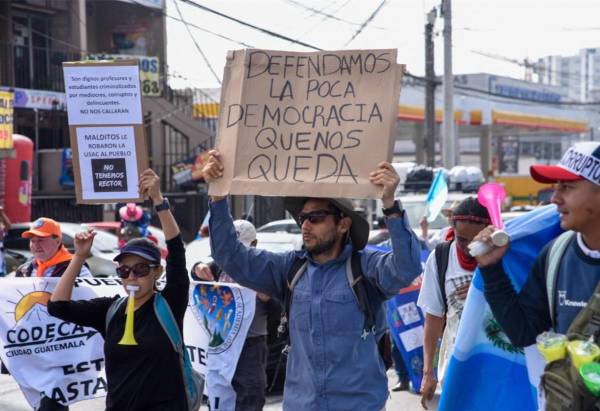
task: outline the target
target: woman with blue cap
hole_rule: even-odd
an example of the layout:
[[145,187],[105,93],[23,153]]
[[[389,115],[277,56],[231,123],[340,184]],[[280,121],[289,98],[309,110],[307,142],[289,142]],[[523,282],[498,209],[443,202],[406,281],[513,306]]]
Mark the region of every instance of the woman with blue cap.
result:
[[[126,304],[121,304],[107,325],[107,312],[119,297],[72,301],[71,294],[75,280],[91,248],[95,234],[92,230],[75,235],[75,255],[53,292],[48,308],[50,314],[65,321],[96,329],[105,339],[104,347],[107,382],[106,410],[145,410],[183,411],[188,410],[183,373],[179,357],[155,313],[154,300],[158,298],[155,283],[163,272],[160,250],[152,241],[142,238],[129,241],[114,259],[118,264],[116,272],[123,282],[123,286],[130,291],[131,308],[135,309],[135,320],[132,331],[137,345],[122,345],[120,341],[126,325]],[[167,240],[168,255],[166,265],[166,286],[160,293],[167,303],[180,330],[183,331],[183,320],[188,301],[189,279],[187,275],[184,249],[178,226],[171,212],[168,200],[161,195],[159,177],[150,169],[143,172],[140,177],[140,193],[151,198]]]

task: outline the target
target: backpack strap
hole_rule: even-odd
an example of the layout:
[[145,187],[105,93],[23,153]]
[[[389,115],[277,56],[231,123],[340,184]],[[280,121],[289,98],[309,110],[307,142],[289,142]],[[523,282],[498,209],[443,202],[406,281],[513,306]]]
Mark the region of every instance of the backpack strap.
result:
[[444,307],[444,312],[447,312],[447,302],[445,286],[446,272],[448,267],[450,250],[452,241],[446,241],[436,245],[435,250],[436,267],[437,271],[438,279],[438,283],[441,294]]
[[376,320],[369,300],[367,287],[368,281],[364,276],[361,264],[361,256],[357,251],[353,251],[351,258],[346,261],[346,276],[350,287],[353,293],[361,311],[364,315],[364,322],[363,331],[361,338],[365,340],[370,333],[375,334]]
[[280,321],[278,328],[278,334],[285,341],[284,350],[285,355],[289,349],[290,342],[288,324],[291,301],[293,297],[293,290],[307,268],[308,262],[306,258],[296,258],[293,262],[291,267],[287,274],[286,285],[284,289],[283,302],[282,306],[283,310],[281,314]]
[[194,402],[202,393],[198,392],[198,388],[194,381],[193,370],[188,352],[184,346],[183,337],[172,311],[164,297],[160,293],[156,293],[154,300],[154,311],[157,319],[165,332],[180,360],[183,380],[186,391],[189,409],[191,410]]
[[108,332],[108,327],[110,322],[111,322],[119,308],[124,304],[127,299],[127,297],[120,297],[112,302],[112,304],[110,305],[105,317],[105,334],[109,333]]
[[575,237],[576,233],[572,231],[568,231],[561,234],[551,245],[546,258],[546,288],[552,327],[554,327],[555,321],[555,296],[556,284],[558,276],[558,272],[562,258],[568,246]]

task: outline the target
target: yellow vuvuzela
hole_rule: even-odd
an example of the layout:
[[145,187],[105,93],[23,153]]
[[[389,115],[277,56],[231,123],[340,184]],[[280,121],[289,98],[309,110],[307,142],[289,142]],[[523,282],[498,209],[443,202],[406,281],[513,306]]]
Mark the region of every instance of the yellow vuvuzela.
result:
[[126,320],[124,333],[122,338],[118,344],[121,345],[138,345],[134,335],[134,323],[135,301],[135,292],[140,288],[137,286],[127,285],[126,288],[129,294],[127,305]]

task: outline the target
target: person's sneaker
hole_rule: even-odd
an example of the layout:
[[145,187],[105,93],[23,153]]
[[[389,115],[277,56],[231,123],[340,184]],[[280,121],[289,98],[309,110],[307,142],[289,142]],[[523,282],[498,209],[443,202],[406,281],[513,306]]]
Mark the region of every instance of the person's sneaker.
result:
[[409,382],[407,381],[399,381],[391,390],[394,392],[405,391],[409,391],[410,387]]

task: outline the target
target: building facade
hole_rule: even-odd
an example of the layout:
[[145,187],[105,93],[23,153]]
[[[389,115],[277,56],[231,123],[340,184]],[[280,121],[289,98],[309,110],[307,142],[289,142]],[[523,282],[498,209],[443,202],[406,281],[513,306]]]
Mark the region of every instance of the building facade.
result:
[[577,55],[573,56],[547,56],[538,60],[538,65],[540,68],[538,75],[539,82],[543,84],[554,85],[562,87],[568,90],[570,99],[583,102],[591,102],[600,101],[600,48],[588,48],[586,49],[581,49]]
[[[68,213],[74,203],[73,180],[68,176],[70,142],[65,101],[62,63],[66,61],[131,58],[140,60],[140,76],[142,83],[144,119],[151,167],[161,175],[166,190],[181,198],[185,197],[173,178],[172,166],[196,152],[211,147],[214,142],[214,133],[192,117],[192,100],[183,98],[168,87],[167,52],[165,0],[12,0],[0,1],[0,89],[14,91],[14,133],[26,136],[34,142],[33,175],[33,219],[42,212],[68,222],[76,218]],[[102,208],[96,207],[88,219],[103,219]]]

